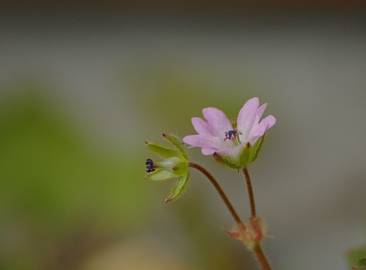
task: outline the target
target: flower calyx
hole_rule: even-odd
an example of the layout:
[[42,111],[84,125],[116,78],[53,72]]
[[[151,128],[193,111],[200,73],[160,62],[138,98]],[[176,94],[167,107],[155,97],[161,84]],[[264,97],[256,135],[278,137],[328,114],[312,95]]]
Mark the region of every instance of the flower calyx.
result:
[[146,169],[146,177],[153,181],[160,181],[172,179],[177,179],[177,181],[166,198],[164,202],[170,202],[180,197],[183,193],[189,181],[190,177],[188,167],[188,156],[185,147],[180,138],[172,134],[167,133],[163,133],[162,136],[171,146],[167,146],[149,141],[145,142],[150,151],[156,154],[161,158],[157,161],[153,161],[150,157],[145,161]]

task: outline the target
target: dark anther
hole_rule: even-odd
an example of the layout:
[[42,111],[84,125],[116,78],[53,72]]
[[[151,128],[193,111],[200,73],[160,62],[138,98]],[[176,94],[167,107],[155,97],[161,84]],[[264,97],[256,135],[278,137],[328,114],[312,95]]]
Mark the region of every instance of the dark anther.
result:
[[147,159],[145,163],[146,167],[146,172],[149,173],[155,171],[155,167],[154,163],[152,159]]
[[224,138],[225,142],[227,140],[231,140],[237,137],[238,133],[238,131],[236,130],[228,130],[230,131],[226,131],[225,134],[225,140]]

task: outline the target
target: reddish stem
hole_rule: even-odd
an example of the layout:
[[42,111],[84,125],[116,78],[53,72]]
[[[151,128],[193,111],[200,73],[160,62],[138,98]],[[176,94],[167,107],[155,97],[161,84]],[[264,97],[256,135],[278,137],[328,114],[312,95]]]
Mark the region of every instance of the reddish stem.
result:
[[[255,200],[253,187],[250,175],[248,170],[245,166],[245,168],[243,168],[243,174],[244,172],[246,186],[249,199],[250,208],[251,212],[251,218],[252,220],[256,218],[257,217]],[[260,265],[262,270],[272,270],[272,269],[268,260],[261,246],[260,242],[258,242],[255,246],[253,250],[257,260]]]
[[249,201],[251,213],[251,217],[254,218],[256,217],[256,207],[255,203],[254,192],[250,175],[248,170],[246,167],[242,169],[245,177],[246,186],[248,195],[249,197]]
[[219,183],[210,172],[200,165],[196,163],[192,162],[189,162],[189,166],[199,171],[206,176],[211,183],[219,194],[221,198],[225,204],[236,223],[240,226],[244,226],[242,221],[240,217],[225,193],[223,189],[220,185]]

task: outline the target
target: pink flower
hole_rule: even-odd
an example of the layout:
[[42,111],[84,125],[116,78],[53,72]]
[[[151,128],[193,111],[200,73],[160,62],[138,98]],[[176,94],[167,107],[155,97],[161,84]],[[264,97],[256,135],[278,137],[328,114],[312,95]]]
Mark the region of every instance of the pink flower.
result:
[[218,109],[212,107],[204,108],[202,111],[204,118],[192,117],[192,123],[194,128],[198,134],[185,136],[183,140],[186,144],[192,147],[200,147],[203,155],[210,155],[217,154],[221,156],[226,156],[232,159],[237,159],[244,149],[255,145],[259,138],[263,137],[266,131],[272,127],[276,122],[275,116],[269,115],[261,120],[263,114],[267,106],[267,103],[260,105],[258,97],[254,97],[247,101],[240,110],[235,127],[232,124],[225,114],[225,113]]

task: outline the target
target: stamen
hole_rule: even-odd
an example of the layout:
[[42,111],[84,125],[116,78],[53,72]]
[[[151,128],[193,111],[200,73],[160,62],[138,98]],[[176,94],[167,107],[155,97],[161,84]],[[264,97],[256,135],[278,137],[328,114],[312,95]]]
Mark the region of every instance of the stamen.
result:
[[229,140],[233,141],[235,143],[240,144],[239,134],[241,134],[240,131],[239,131],[235,129],[231,130],[225,132],[225,136],[224,141]]
[[230,131],[226,131],[225,134],[225,140],[224,138],[225,142],[227,140],[231,140],[235,138],[235,136],[236,138],[238,134],[237,130],[228,130]]

